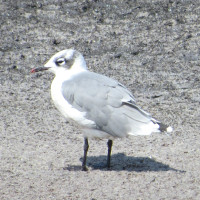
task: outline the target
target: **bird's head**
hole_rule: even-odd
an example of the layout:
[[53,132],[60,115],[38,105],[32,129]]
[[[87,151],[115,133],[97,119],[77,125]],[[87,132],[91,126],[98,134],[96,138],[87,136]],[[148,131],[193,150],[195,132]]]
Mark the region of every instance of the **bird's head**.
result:
[[82,54],[75,50],[71,49],[67,49],[59,52],[52,56],[48,62],[42,67],[35,68],[31,70],[31,73],[40,72],[38,71],[43,71],[47,70],[52,72],[55,74],[59,73],[63,73],[67,71],[73,71],[73,73],[77,73],[84,70],[87,70],[87,67],[83,56],[82,55]]

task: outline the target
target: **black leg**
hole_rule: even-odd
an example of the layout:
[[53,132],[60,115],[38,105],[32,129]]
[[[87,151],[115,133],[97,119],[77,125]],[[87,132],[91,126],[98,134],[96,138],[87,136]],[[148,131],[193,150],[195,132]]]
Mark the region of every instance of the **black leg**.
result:
[[86,138],[84,138],[84,155],[82,165],[82,171],[87,171],[86,163],[87,157],[87,152],[89,148],[88,141],[88,139]]
[[108,140],[107,144],[108,146],[108,150],[107,163],[107,168],[110,168],[111,152],[113,141],[112,140]]

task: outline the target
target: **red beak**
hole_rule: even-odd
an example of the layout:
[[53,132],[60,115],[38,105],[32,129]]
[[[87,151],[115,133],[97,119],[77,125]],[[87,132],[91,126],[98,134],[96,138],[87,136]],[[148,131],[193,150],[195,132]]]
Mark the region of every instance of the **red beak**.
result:
[[47,67],[37,67],[39,68],[35,68],[31,70],[31,73],[39,72],[40,71],[44,71],[50,69]]

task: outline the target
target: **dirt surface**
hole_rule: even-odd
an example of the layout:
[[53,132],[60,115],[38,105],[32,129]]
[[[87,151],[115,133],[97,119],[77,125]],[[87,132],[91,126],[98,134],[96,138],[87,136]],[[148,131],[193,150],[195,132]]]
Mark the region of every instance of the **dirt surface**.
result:
[[[95,0],[81,1],[67,0],[55,1],[0,0],[0,7],[0,151],[0,200],[31,199],[59,200],[78,199],[107,199],[111,200],[138,199],[200,199],[200,99],[200,2],[191,0],[156,0],[152,1],[138,0]],[[134,137],[115,140],[112,153],[112,167],[109,171],[101,167],[106,161],[107,149],[106,140],[97,141],[89,140],[90,147],[88,155],[89,172],[82,172],[80,167],[83,153],[83,139],[80,130],[75,126],[68,124],[54,106],[50,96],[50,85],[54,75],[48,73],[30,74],[31,68],[42,66],[54,53],[67,48],[74,48],[83,53],[90,70],[112,77],[127,86],[133,93],[141,107],[152,114],[155,118],[174,127],[174,131],[171,136],[159,134],[142,137]]]

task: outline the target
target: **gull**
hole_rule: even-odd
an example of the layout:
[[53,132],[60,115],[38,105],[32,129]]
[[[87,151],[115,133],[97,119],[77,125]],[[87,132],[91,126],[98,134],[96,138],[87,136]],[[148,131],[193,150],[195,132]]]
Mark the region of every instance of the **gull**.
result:
[[73,49],[67,49],[59,52],[52,56],[48,62],[42,67],[35,68],[30,71],[33,73],[43,71],[49,71],[55,74],[55,77],[52,82],[51,87],[51,96],[56,108],[57,108],[68,121],[75,121],[82,130],[84,138],[84,154],[82,164],[82,170],[87,172],[86,162],[89,145],[88,142],[88,138],[108,139],[107,146],[108,146],[107,167],[110,168],[111,150],[114,138],[121,138],[130,136],[145,135],[149,135],[154,132],[172,132],[172,127],[166,125],[151,117],[151,115],[143,110],[137,105],[133,95],[126,87],[117,81],[103,75],[88,71],[86,63],[81,53]]

